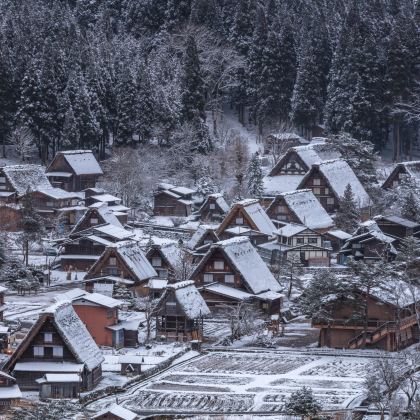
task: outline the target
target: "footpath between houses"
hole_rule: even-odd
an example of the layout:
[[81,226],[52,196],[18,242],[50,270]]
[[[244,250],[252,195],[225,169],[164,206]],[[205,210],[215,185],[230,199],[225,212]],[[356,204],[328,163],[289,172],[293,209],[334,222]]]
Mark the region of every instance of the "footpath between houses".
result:
[[123,385],[108,386],[99,390],[95,390],[84,395],[79,399],[80,403],[84,406],[86,406],[91,403],[102,398],[116,394],[123,393],[132,386],[144,380],[149,378],[162,372],[171,366],[175,360],[180,358],[191,350],[189,347],[185,348],[185,349],[143,373],[132,378]]

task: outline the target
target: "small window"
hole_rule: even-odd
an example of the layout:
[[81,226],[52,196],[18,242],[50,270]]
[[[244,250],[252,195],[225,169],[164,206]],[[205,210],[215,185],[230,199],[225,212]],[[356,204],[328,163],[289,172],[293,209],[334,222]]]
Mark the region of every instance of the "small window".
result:
[[57,347],[53,347],[53,357],[63,357],[63,347],[59,346],[55,346]]
[[209,283],[213,282],[213,274],[204,274],[204,283]]
[[278,211],[278,213],[287,213],[287,207],[282,205],[279,205],[277,209]]
[[214,268],[217,270],[223,270],[224,268],[224,261],[223,261],[217,260],[219,261],[214,261]]
[[244,221],[242,217],[238,217],[237,219],[236,217],[236,224],[239,225],[243,225]]
[[54,203],[50,201],[47,201],[46,204],[47,207],[53,207]]
[[162,265],[162,261],[160,257],[156,257],[152,258],[152,266],[157,267],[161,267]]
[[90,221],[91,225],[95,225],[98,224],[98,218],[91,218]]
[[318,178],[314,178],[313,181],[313,185],[320,186],[321,184],[321,180]]
[[304,244],[304,238],[297,238],[296,240],[297,244]]
[[327,195],[330,193],[329,189],[327,186],[324,190],[324,194]]
[[43,357],[44,355],[44,347],[40,346],[34,346],[34,356],[37,357]]
[[328,198],[327,199],[327,204],[330,205],[334,205],[335,203],[335,202],[334,198],[330,198],[332,197]]
[[51,343],[53,340],[52,333],[44,333],[44,342],[47,343]]
[[210,203],[209,205],[209,209],[211,210],[215,210],[216,208],[215,204],[214,203]]
[[319,188],[315,188],[314,187],[313,192],[315,195],[320,195],[321,193],[321,189]]
[[3,176],[1,176],[0,179],[0,183],[5,183],[6,182],[6,178]]
[[109,260],[109,265],[113,266],[117,266],[116,265],[117,262],[116,257],[110,257]]
[[311,237],[308,239],[308,243],[315,244],[317,244],[318,240],[317,238]]
[[112,309],[108,309],[107,312],[107,317],[108,319],[112,318],[114,314],[114,310]]
[[0,184],[0,190],[6,190],[6,185],[4,184]]
[[225,275],[224,280],[225,278],[225,283],[233,284],[235,283],[234,276],[235,275]]

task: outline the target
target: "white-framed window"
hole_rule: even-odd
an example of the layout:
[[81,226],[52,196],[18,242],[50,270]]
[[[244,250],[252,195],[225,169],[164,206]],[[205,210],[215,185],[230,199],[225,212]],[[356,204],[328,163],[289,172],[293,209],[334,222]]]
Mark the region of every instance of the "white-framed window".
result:
[[63,357],[63,347],[61,346],[57,346],[53,347],[53,357]]
[[335,203],[335,201],[333,197],[329,197],[331,198],[327,198],[327,204],[330,205],[334,205]]
[[313,185],[319,186],[320,184],[321,186],[321,179],[319,178],[314,178],[313,181]]
[[6,190],[6,185],[4,184],[0,184],[0,190]]
[[243,218],[241,217],[237,217],[235,223],[238,225],[242,225],[244,222]]
[[287,213],[287,207],[283,205],[279,205],[277,208],[278,213]]
[[216,207],[214,203],[210,203],[209,205],[209,209],[212,210],[214,210]]
[[76,206],[78,203],[78,199],[73,199],[72,201],[71,199],[71,204],[72,206]]
[[50,201],[47,201],[46,204],[47,207],[53,207],[54,203]]
[[98,224],[98,218],[91,218],[90,221],[91,225],[95,225]]
[[218,260],[214,261],[214,268],[217,270],[223,270],[224,268],[224,261],[222,260]]
[[117,264],[117,260],[116,257],[110,257],[109,260],[109,265],[114,266],[118,265]]
[[152,266],[157,267],[161,267],[162,265],[162,261],[160,257],[153,257],[152,260]]
[[0,183],[5,183],[6,182],[6,178],[4,176],[0,176]]
[[51,343],[53,341],[53,337],[52,333],[44,333],[44,342],[47,343]]
[[204,279],[204,283],[209,283],[213,282],[213,274],[204,274],[203,279]]
[[320,195],[321,193],[321,189],[316,187],[316,188],[313,189],[313,193],[316,195]]
[[34,356],[37,357],[43,357],[44,355],[44,347],[40,346],[34,346],[33,348],[34,352]]
[[324,190],[324,192],[326,195],[330,193],[329,189],[327,186]]
[[225,283],[234,284],[235,282],[234,275],[232,275],[228,274],[230,275],[225,275],[224,279],[225,281]]

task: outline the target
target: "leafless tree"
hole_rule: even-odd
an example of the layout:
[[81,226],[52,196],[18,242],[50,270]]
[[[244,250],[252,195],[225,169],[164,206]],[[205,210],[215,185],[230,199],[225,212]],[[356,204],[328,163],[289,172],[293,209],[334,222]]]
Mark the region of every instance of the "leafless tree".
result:
[[133,299],[133,309],[139,311],[143,312],[145,316],[146,326],[146,342],[150,341],[151,336],[152,322],[153,318],[157,313],[159,306],[160,299],[153,299],[148,296],[144,297],[137,297]]
[[22,125],[18,125],[12,132],[9,137],[9,141],[14,145],[16,151],[20,158],[23,162],[27,161],[35,150],[36,150],[35,145],[34,137],[30,129],[26,126]]
[[239,339],[245,335],[249,334],[255,331],[261,327],[263,323],[262,319],[258,317],[260,315],[258,310],[254,304],[248,302],[242,301],[238,305],[228,308],[228,314],[230,329],[230,339],[232,342]]

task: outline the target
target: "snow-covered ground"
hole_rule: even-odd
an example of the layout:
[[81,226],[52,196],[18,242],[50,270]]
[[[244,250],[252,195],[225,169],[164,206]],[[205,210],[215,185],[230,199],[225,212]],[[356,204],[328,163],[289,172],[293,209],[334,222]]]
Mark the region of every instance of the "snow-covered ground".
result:
[[[375,358],[379,358],[381,353],[367,352],[324,351],[317,349],[302,349],[294,351],[274,351],[258,349],[254,351],[217,351],[195,357],[188,361],[179,363],[161,374],[130,388],[118,397],[120,405],[140,414],[172,412],[183,413],[268,412],[280,412],[291,393],[304,386],[310,386],[323,409],[339,409],[349,407],[356,403],[357,397],[363,394],[363,381],[369,366]],[[94,412],[110,404],[113,398],[109,397],[94,402],[88,408]]]

